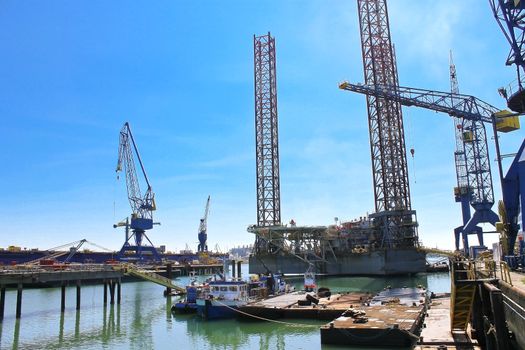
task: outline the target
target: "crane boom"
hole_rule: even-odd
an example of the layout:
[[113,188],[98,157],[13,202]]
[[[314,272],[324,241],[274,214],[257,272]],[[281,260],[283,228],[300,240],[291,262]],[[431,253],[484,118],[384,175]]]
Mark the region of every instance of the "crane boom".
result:
[[481,121],[487,123],[493,123],[492,115],[500,111],[499,109],[471,95],[459,94],[453,94],[450,92],[445,92],[399,86],[393,87],[386,85],[377,85],[355,84],[344,82],[339,85],[340,90],[341,89],[368,95],[374,95],[397,101],[406,106],[415,106],[449,114],[451,116],[474,121]]
[[463,139],[466,155],[468,178],[469,187],[472,191],[471,204],[475,207],[479,205],[494,205],[493,189],[489,158],[484,122],[493,123],[493,116],[499,109],[471,95],[467,95],[398,86],[394,87],[377,85],[352,84],[347,82],[339,84],[340,89],[351,91],[367,95],[373,95],[398,102],[406,106],[415,106],[446,113],[451,116],[463,119]]
[[[152,219],[152,212],[156,209],[153,192],[134,139],[128,122],[126,122],[120,132],[119,152],[116,172],[120,172],[124,168],[126,175],[126,182],[129,202],[133,212],[137,218]],[[142,197],[134,160],[133,151],[134,151],[147,186],[146,194]]]

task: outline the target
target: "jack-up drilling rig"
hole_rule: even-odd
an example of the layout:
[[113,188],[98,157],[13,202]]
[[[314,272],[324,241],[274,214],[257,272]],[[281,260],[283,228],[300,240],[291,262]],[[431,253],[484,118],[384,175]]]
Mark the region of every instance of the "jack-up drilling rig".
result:
[[198,247],[198,252],[206,252],[208,251],[207,240],[207,220],[209,212],[210,198],[210,196],[208,196],[205,208],[204,214],[200,221],[198,232],[198,238],[199,242]]
[[[277,124],[276,101],[271,95],[275,93],[274,52],[267,39],[260,42],[260,38],[255,39],[255,51],[256,122],[258,223],[247,230],[255,234],[257,241],[250,259],[250,273],[261,273],[267,270],[289,273],[302,273],[311,269],[321,273],[356,275],[382,275],[416,273],[425,271],[425,252],[419,249],[416,213],[411,206],[401,105],[397,102],[372,96],[367,100],[375,200],[375,214],[334,225],[300,227],[292,220],[289,226],[281,224],[278,191],[278,178],[277,137]],[[397,84],[398,79],[394,51],[390,41],[386,0],[358,0],[358,5],[365,76],[366,81],[387,84]]]
[[[116,171],[118,173],[124,169],[129,203],[132,209],[131,220],[127,219],[114,225],[114,227],[125,227],[126,233],[126,239],[118,255],[119,260],[132,260],[142,261],[148,259],[161,260],[157,250],[152,243],[146,234],[146,231],[152,229],[154,224],[160,224],[153,222],[153,213],[156,209],[155,198],[133,136],[128,122],[126,122],[120,132],[120,137],[118,159]],[[140,169],[147,186],[148,187],[143,197],[140,188],[134,160],[134,153],[138,161]],[[144,244],[144,238],[148,241],[150,245]],[[133,237],[135,245],[130,242]],[[131,228],[131,235],[128,233]]]

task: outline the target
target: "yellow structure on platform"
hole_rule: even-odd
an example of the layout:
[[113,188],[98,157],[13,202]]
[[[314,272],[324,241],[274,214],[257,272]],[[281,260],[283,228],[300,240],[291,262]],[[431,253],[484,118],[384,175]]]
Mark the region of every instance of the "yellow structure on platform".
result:
[[520,124],[519,117],[513,113],[507,110],[503,110],[494,114],[496,121],[496,127],[497,131],[506,133],[520,129]]

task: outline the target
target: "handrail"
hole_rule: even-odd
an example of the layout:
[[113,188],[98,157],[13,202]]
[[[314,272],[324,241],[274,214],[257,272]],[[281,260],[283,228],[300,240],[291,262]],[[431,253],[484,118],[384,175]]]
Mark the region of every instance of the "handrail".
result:
[[500,261],[500,275],[502,280],[507,283],[513,286],[512,279],[510,273],[510,269],[505,261]]

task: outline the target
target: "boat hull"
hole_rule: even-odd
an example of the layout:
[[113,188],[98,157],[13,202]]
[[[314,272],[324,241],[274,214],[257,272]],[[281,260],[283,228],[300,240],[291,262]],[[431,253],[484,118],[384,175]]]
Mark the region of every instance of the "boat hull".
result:
[[197,303],[179,302],[172,306],[172,312],[179,314],[189,314],[196,313],[197,311]]
[[197,314],[206,320],[223,319],[233,318],[237,316],[237,311],[241,305],[245,305],[245,302],[224,300],[220,301],[199,299],[197,301]]

